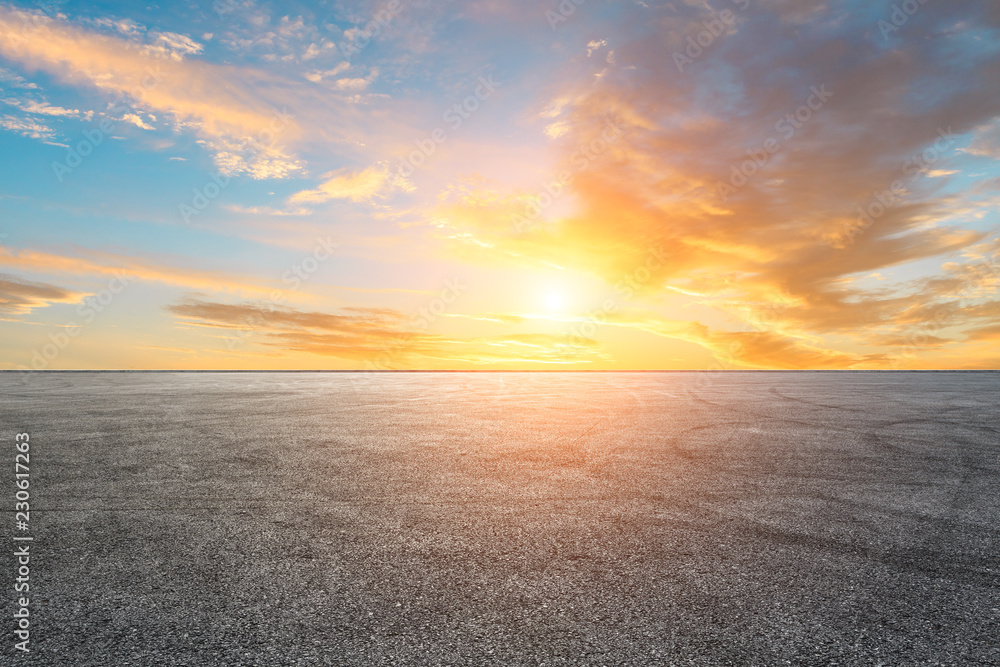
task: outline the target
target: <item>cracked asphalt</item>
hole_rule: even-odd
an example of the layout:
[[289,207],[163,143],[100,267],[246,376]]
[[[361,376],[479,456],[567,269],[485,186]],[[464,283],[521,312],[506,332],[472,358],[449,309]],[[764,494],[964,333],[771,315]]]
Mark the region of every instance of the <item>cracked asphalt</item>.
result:
[[0,440],[7,458],[3,536],[14,533],[14,434],[31,435],[31,654],[13,651],[14,561],[10,547],[0,559],[5,595],[3,665],[1000,665],[1000,372],[732,372],[722,373],[0,373]]

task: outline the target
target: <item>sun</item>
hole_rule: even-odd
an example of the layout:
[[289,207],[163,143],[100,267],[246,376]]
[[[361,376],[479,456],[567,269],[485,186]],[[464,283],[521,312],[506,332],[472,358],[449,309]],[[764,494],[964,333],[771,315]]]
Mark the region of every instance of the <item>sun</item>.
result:
[[562,295],[555,293],[550,293],[546,298],[546,303],[547,307],[551,310],[558,310],[562,308],[564,301]]

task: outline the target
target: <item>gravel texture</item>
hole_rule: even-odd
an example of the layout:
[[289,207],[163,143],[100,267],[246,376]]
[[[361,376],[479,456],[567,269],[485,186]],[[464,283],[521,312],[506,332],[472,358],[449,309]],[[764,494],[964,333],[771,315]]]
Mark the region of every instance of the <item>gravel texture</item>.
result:
[[31,654],[13,650],[14,561],[10,547],[2,549],[6,633],[0,663],[44,665],[972,665],[1000,665],[1000,373],[751,373],[0,373],[0,433],[7,469],[3,533],[9,546],[14,527],[14,433],[31,435]]

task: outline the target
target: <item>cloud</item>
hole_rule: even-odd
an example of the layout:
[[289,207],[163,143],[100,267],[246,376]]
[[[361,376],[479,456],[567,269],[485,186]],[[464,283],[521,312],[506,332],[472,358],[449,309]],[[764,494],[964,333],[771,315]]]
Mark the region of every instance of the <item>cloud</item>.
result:
[[884,361],[883,355],[868,355],[848,354],[814,344],[800,338],[772,331],[714,331],[702,324],[695,322],[680,322],[651,318],[646,320],[620,321],[616,325],[646,331],[662,336],[695,343],[711,351],[723,369],[740,367],[749,368],[809,369],[846,368],[870,364],[874,361]]
[[587,55],[588,57],[592,56],[594,52],[606,46],[607,44],[607,40],[591,40],[587,45]]
[[995,159],[1000,157],[1000,120],[993,120],[993,121],[975,128],[972,141],[965,151],[974,155]]
[[167,311],[187,322],[230,330],[263,334],[268,345],[276,346],[291,352],[303,352],[352,359],[373,359],[391,349],[396,357],[408,357],[415,354],[431,354],[437,351],[440,339],[436,336],[407,327],[407,318],[398,311],[366,308],[346,309],[339,313],[306,312],[271,304],[257,303],[226,304],[191,298],[186,301],[168,306]]
[[157,346],[142,346],[140,349],[180,354],[197,354],[197,350],[189,348],[180,348],[164,346]]
[[[424,217],[429,230],[468,262],[551,267],[598,275],[612,285],[641,266],[652,249],[661,248],[664,260],[636,292],[648,304],[673,291],[746,327],[767,319],[769,331],[733,332],[684,329],[678,335],[717,351],[739,341],[752,365],[837,367],[885,363],[887,351],[874,333],[904,335],[923,322],[910,320],[920,303],[953,303],[959,323],[971,323],[977,308],[933,278],[959,280],[955,270],[928,268],[961,261],[962,253],[993,238],[993,233],[960,223],[990,213],[993,202],[976,198],[975,185],[944,191],[945,175],[958,171],[964,137],[974,133],[973,151],[993,156],[1000,105],[1000,89],[990,83],[1000,76],[1000,61],[985,43],[959,45],[948,29],[967,15],[951,6],[926,6],[906,29],[926,37],[886,44],[865,17],[822,5],[761,4],[737,30],[720,36],[691,61],[675,67],[675,53],[686,54],[688,30],[712,18],[709,6],[674,4],[673,9],[637,8],[614,26],[600,26],[615,45],[617,67],[586,59],[606,40],[595,40],[557,76],[536,117],[551,140],[559,161],[550,180],[524,192],[493,184],[450,187]],[[874,290],[863,285],[862,276],[888,270],[932,272],[922,280],[896,281]],[[877,219],[866,223],[859,213],[896,185],[899,189]],[[562,187],[543,189],[560,171],[567,175]],[[606,134],[609,125],[622,130],[615,141]]]
[[275,216],[279,217],[294,216],[309,216],[313,210],[305,207],[285,208],[278,208],[266,206],[246,206],[234,204],[226,206],[228,209],[237,213],[243,213],[253,215]]
[[570,334],[556,334],[530,333],[528,334],[511,334],[489,337],[476,338],[466,341],[467,350],[456,352],[456,358],[481,365],[518,363],[570,365],[592,363],[611,360],[603,351],[603,346],[597,341]]
[[93,116],[93,111],[82,112],[76,109],[69,109],[49,104],[43,101],[26,99],[8,98],[1,100],[6,104],[14,107],[31,114],[61,117],[82,118],[80,119],[91,120]]
[[54,129],[40,122],[31,119],[19,118],[10,115],[0,116],[0,127],[9,131],[14,132],[26,137],[46,141],[51,141],[55,139],[56,134]]
[[454,315],[482,321],[509,324],[520,324],[532,320],[555,322],[568,327],[569,333],[559,336],[529,335],[522,337],[540,346],[561,344],[569,344],[582,348],[598,348],[600,343],[584,338],[578,332],[592,326],[595,330],[610,327],[648,333],[662,337],[696,344],[711,352],[722,368],[773,368],[790,369],[864,367],[874,365],[884,366],[887,361],[883,353],[870,355],[846,354],[799,337],[769,330],[745,331],[718,331],[696,321],[674,320],[665,318],[651,310],[638,308],[626,309],[619,303],[621,310],[583,314],[546,315],[490,314],[478,316]]
[[54,303],[76,303],[85,295],[50,284],[29,281],[19,277],[0,273],[0,313],[13,314],[26,314],[36,309],[46,307]]
[[183,60],[185,56],[198,54],[202,52],[203,46],[186,36],[170,32],[155,32],[148,34],[152,41],[142,50],[146,53],[159,57],[166,57],[178,61]]
[[[486,365],[527,363],[531,364],[574,365],[613,361],[599,341],[574,333],[575,329],[556,334],[533,332],[462,338],[432,333],[398,310],[386,309],[346,308],[337,313],[309,312],[262,302],[227,304],[193,297],[166,309],[186,323],[229,330],[236,336],[261,335],[259,342],[292,353],[305,353],[380,363],[393,368],[426,367],[431,363]],[[719,332],[696,322],[666,320],[654,315],[616,314],[603,319],[602,325],[641,331],[668,338],[695,343],[711,351],[726,368],[831,368],[885,366],[889,359],[884,355],[845,354],[790,336],[765,331]],[[507,315],[456,316],[502,324],[518,324],[547,319],[567,323],[591,321],[583,318]]]
[[536,333],[462,339],[442,336],[431,332],[401,312],[393,309],[345,308],[336,313],[309,312],[263,303],[226,304],[191,297],[183,302],[167,306],[167,310],[185,323],[233,331],[232,336],[245,339],[251,334],[259,334],[261,344],[291,353],[302,353],[335,357],[372,364],[368,367],[389,368],[427,367],[443,363],[447,366],[522,363],[558,364],[585,363],[605,359],[597,342],[568,336]]
[[361,77],[344,77],[336,78],[338,74],[350,69],[351,65],[347,62],[341,62],[332,69],[324,71],[317,70],[308,72],[304,75],[307,80],[333,90],[350,93],[357,93],[365,90],[378,78],[379,72],[377,67],[370,68],[367,76]]
[[310,62],[337,56],[336,45],[329,36],[338,29],[331,23],[324,24],[319,17],[314,16],[307,19],[302,16],[279,15],[273,18],[265,7],[248,2],[241,5],[239,11],[227,13],[227,28],[220,36],[220,42],[225,46],[242,57],[258,56],[263,62],[278,63],[289,63]]
[[[235,204],[217,208],[275,218],[236,217],[260,239],[279,232],[286,240],[330,216],[307,219],[317,206],[336,201],[337,224],[354,224],[354,213],[367,212],[376,225],[410,225],[395,243],[412,242],[416,224],[459,259],[484,267],[541,268],[564,275],[590,274],[613,286],[643,270],[628,315],[609,319],[607,326],[691,342],[737,367],[886,367],[904,350],[919,349],[940,360],[989,343],[999,314],[997,271],[979,268],[997,260],[996,174],[988,160],[1000,156],[1000,62],[987,37],[1000,25],[998,10],[989,3],[928,3],[888,40],[879,33],[873,15],[835,3],[763,0],[685,61],[691,41],[718,14],[716,2],[613,3],[612,13],[580,11],[553,33],[535,5],[524,0],[477,0],[469,3],[408,5],[350,65],[332,45],[344,26],[364,26],[379,3],[324,10],[324,16],[275,13],[270,6],[243,2],[218,23],[217,40],[205,55],[206,39],[149,29],[129,19],[71,19],[0,7],[0,59],[21,71],[99,94],[94,116],[112,99],[125,100],[103,114],[148,131],[192,133],[223,173],[263,178],[305,176],[306,166],[295,150],[327,159],[306,184],[267,193],[272,206]],[[470,315],[469,330],[517,333],[455,339],[420,330],[399,312],[260,312],[261,303],[225,304],[204,299],[182,303],[193,326],[239,328],[250,315],[270,350],[340,356],[356,360],[398,344],[404,363],[613,363],[600,343],[526,331],[541,318],[523,314]],[[150,280],[203,292],[232,291],[241,300],[267,293],[258,279],[85,250],[69,254],[2,251],[0,261],[25,272],[101,275],[124,268]],[[413,178],[422,190],[398,207],[397,197],[415,190],[382,161],[412,149],[483,67],[520,74],[517,94],[489,101]],[[52,142],[64,120],[90,114],[74,96],[59,106],[40,100],[20,74],[0,69],[1,98],[12,100],[0,128]],[[512,34],[524,39],[522,58],[490,58]],[[222,59],[256,63],[270,71],[212,63],[220,47],[233,49]],[[454,60],[473,39],[481,42],[481,54]],[[859,209],[884,209],[860,226]],[[908,165],[932,152],[935,159],[913,171]]]
[[317,70],[312,71],[305,74],[305,78],[315,83],[318,83],[327,78],[335,77],[351,67],[350,63],[346,61],[337,64],[334,68],[325,71]]
[[967,340],[978,342],[1000,342],[1000,324],[995,324],[974,329],[968,332]]
[[0,247],[0,266],[38,273],[53,274],[65,274],[77,276],[126,276],[131,279],[157,282],[207,292],[227,291],[255,295],[269,294],[272,289],[254,279],[238,277],[215,271],[171,266],[157,263],[145,258],[92,251],[84,251],[90,257],[77,257],[30,250],[16,250]]
[[[109,29],[126,37],[133,43],[141,46],[141,51],[145,54],[160,58],[166,58],[178,61],[183,60],[186,55],[196,55],[202,52],[204,46],[182,34],[163,31],[149,31],[146,26],[131,19],[116,19],[107,17],[92,19],[84,19],[83,22],[104,29]],[[208,34],[206,39],[210,39],[212,34]]]
[[203,145],[215,153],[219,168],[228,174],[248,173],[255,178],[283,178],[303,170],[303,165],[287,153],[284,144],[297,140],[300,131],[293,117],[280,108],[281,94],[273,90],[263,96],[260,91],[278,84],[260,73],[228,66],[186,60],[184,56],[200,52],[200,45],[176,33],[149,33],[150,43],[140,43],[130,38],[98,33],[73,26],[64,19],[51,19],[39,13],[0,6],[0,56],[33,71],[42,70],[66,84],[92,88],[150,111],[168,114],[179,129],[190,129],[201,135]]
[[18,89],[33,90],[38,88],[37,83],[29,82],[19,75],[0,66],[0,86]]
[[332,81],[330,85],[334,88],[338,90],[356,92],[365,90],[371,82],[372,78],[370,77],[363,78],[359,77],[355,77],[353,78],[343,78]]
[[54,145],[62,145],[55,142],[57,130],[46,123],[50,122],[41,120],[36,116],[46,116],[52,118],[73,118],[89,121],[93,119],[94,112],[66,108],[48,103],[34,89],[21,85],[13,85],[21,97],[3,97],[0,102],[23,113],[19,115],[4,115],[0,120],[0,127],[13,132]]
[[124,35],[139,35],[146,31],[146,27],[130,19],[114,19],[107,17],[102,17],[94,19],[90,23],[99,27],[110,28]]
[[358,202],[371,200],[382,192],[387,187],[393,183],[393,179],[385,166],[377,166],[358,171],[344,169],[324,175],[327,180],[314,189],[301,191],[291,196],[288,200],[290,204],[317,204],[336,199],[345,199]]
[[124,114],[121,119],[123,121],[132,124],[141,129],[150,130],[154,130],[155,128],[146,123],[138,114]]

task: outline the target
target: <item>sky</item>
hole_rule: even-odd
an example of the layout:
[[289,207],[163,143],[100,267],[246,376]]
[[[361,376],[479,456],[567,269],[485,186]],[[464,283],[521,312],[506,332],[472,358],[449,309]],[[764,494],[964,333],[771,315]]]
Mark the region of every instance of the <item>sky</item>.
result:
[[823,369],[1000,368],[1000,2],[951,0],[509,0],[333,2],[221,0],[177,3],[78,2],[0,3],[0,369]]

